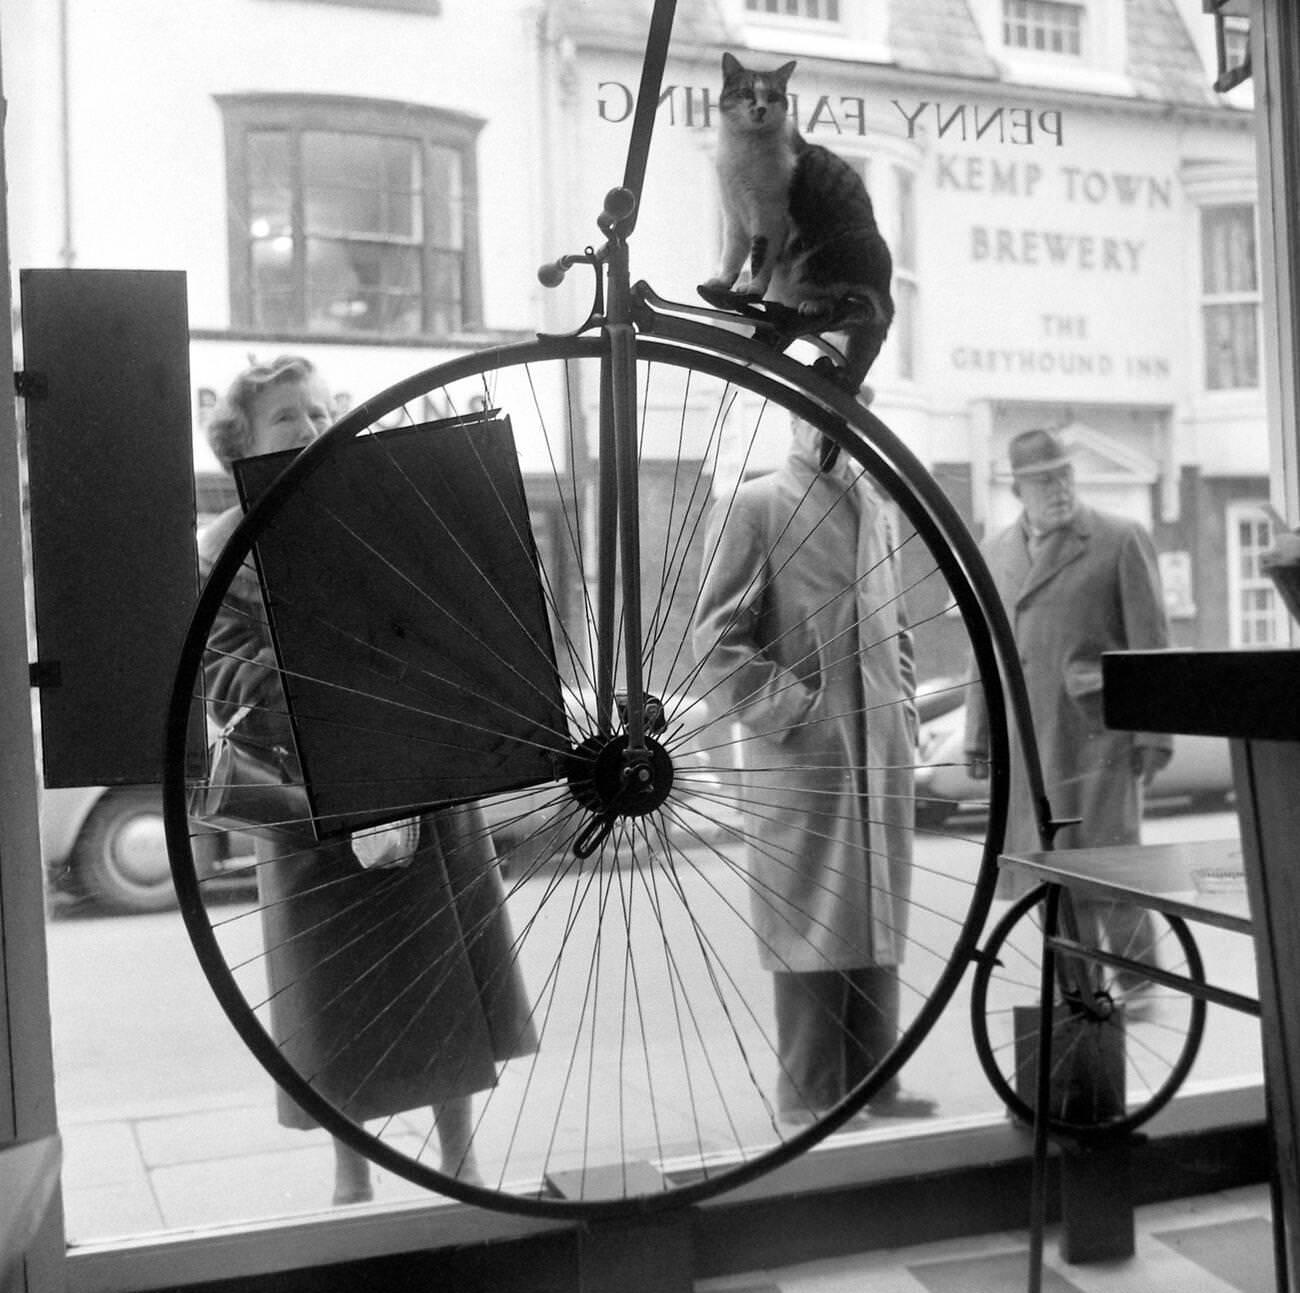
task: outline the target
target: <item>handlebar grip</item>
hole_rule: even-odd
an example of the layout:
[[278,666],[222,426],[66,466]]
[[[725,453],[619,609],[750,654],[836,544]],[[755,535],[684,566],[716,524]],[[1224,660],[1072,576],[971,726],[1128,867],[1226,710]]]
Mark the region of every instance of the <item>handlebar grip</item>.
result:
[[537,272],[538,281],[545,287],[550,288],[557,287],[565,279],[569,266],[564,259],[542,265]]

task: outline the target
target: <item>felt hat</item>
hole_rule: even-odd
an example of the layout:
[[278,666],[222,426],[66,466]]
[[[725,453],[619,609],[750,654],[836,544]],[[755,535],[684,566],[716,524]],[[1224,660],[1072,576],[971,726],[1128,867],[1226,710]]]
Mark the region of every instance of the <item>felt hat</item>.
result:
[[1012,476],[1017,477],[1057,471],[1071,463],[1070,451],[1064,441],[1054,432],[1043,429],[1035,429],[1020,433],[1009,442],[1008,453]]

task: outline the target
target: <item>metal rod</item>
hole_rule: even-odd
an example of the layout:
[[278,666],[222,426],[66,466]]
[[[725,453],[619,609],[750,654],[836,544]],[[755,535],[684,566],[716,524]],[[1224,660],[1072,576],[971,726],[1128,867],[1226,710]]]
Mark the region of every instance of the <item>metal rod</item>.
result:
[[1033,1135],[1028,1293],[1042,1293],[1044,1237],[1047,1209],[1047,1154],[1051,1091],[1051,1061],[1054,1024],[1055,956],[1052,943],[1058,932],[1061,890],[1058,886],[1050,885],[1046,893],[1040,989],[1039,1028]]
[[638,90],[623,184],[638,199],[632,211],[619,222],[618,232],[621,237],[627,238],[634,228],[640,207],[640,201],[674,19],[676,0],[655,0],[642,67],[642,74]]

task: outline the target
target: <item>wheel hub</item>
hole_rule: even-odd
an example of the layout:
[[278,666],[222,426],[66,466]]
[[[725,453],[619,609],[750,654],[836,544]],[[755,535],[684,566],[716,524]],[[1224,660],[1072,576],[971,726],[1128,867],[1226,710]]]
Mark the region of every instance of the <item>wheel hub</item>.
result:
[[570,756],[567,780],[572,794],[579,804],[600,818],[644,816],[659,807],[667,798],[673,783],[673,765],[671,757],[661,744],[652,737],[646,737],[644,753],[638,758],[629,751],[627,733],[618,733],[608,736],[593,735],[582,741]]

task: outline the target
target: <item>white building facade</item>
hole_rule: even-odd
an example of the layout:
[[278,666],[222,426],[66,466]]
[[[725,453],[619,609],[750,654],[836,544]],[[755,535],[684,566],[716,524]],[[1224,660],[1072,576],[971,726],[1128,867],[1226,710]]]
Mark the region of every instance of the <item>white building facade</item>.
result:
[[[1269,540],[1251,112],[1211,90],[1210,25],[1193,0],[926,0],[722,0],[680,4],[634,248],[634,270],[665,296],[691,301],[717,255],[720,221],[712,174],[722,49],[762,66],[796,57],[794,113],[805,135],[861,165],[895,259],[896,324],[871,377],[877,411],[945,484],[978,533],[1014,512],[1003,464],[1006,439],[1031,424],[1065,428],[1080,450],[1080,484],[1089,498],[1143,519],[1157,534],[1178,641],[1203,646],[1279,641],[1285,622],[1255,564]],[[577,325],[587,312],[581,280],[549,294],[536,283],[536,266],[593,240],[602,194],[620,180],[650,9],[648,0],[492,0],[220,0],[194,9],[156,0],[69,0],[38,6],[4,0],[13,265],[184,269],[188,275],[197,465],[211,470],[200,427],[217,393],[246,359],[298,349],[315,357],[339,393],[340,409],[452,353]]]

